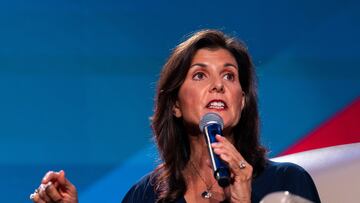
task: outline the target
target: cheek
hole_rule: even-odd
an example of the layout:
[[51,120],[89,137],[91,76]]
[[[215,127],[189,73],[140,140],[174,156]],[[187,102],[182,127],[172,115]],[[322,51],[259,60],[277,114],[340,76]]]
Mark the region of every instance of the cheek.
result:
[[187,107],[187,108],[191,107],[190,108],[194,105],[198,104],[200,101],[199,97],[200,97],[201,92],[195,87],[190,85],[186,85],[180,89],[179,95],[179,99],[182,105]]
[[187,115],[189,110],[192,105],[192,101],[188,98],[191,98],[191,92],[188,91],[187,88],[182,88],[179,93],[178,97],[179,101],[179,108],[182,113],[183,117],[185,113],[185,117]]
[[242,105],[241,99],[242,101],[242,96],[237,96],[239,97],[234,97],[233,104],[234,104],[232,110],[230,111],[231,113],[230,123],[232,124],[229,124],[233,127],[237,125],[241,117],[242,107],[241,109]]
[[232,98],[233,108],[235,114],[240,114],[241,110],[242,112],[243,102],[245,98],[244,97],[241,89],[237,89],[233,95],[235,96]]
[[184,88],[180,89],[178,96],[178,98],[180,102],[180,107],[181,107],[187,104],[188,102],[189,93],[187,89],[188,88]]

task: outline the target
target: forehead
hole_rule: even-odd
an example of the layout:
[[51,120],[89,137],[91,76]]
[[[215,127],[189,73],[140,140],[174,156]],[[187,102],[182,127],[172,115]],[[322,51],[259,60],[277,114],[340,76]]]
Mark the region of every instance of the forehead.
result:
[[191,66],[198,64],[201,66],[206,66],[212,64],[213,64],[221,66],[232,66],[237,69],[238,69],[238,65],[236,60],[232,53],[227,50],[223,48],[209,49],[211,48],[203,48],[196,51],[193,58],[191,62]]
[[211,48],[203,48],[196,51],[193,57],[192,62],[193,63],[197,61],[203,60],[212,61],[224,62],[229,63],[233,63],[234,65],[238,65],[237,64],[235,57],[232,54],[232,53],[227,50],[223,48],[209,49]]

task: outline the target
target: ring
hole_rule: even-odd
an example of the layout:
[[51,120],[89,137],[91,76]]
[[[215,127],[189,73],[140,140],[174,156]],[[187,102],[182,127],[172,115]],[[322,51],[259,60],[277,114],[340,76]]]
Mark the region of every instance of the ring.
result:
[[240,169],[242,169],[246,168],[246,165],[244,161],[241,161],[239,165]]
[[28,197],[32,200],[34,200],[35,196],[35,193],[30,194],[30,197]]
[[37,189],[34,190],[34,193],[30,194],[30,197],[28,197],[32,200],[34,200],[35,196],[39,191],[38,187]]

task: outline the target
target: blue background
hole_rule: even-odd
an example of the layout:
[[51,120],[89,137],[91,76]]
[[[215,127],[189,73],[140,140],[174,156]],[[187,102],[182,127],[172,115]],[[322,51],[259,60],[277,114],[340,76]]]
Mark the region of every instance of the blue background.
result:
[[270,156],[275,156],[359,97],[360,93],[360,39],[360,18],[358,1],[267,1],[263,0],[247,1],[143,1],[52,1],[38,0],[28,1],[0,1],[0,171],[1,177],[0,192],[3,202],[27,202],[29,194],[38,186],[45,171],[63,169],[78,189],[81,202],[119,202],[131,185],[144,174],[153,169],[157,162],[156,147],[152,144],[149,118],[152,114],[154,93],[159,72],[173,47],[193,31],[205,28],[220,29],[243,40],[248,46],[256,67],[259,80],[260,110],[262,121],[262,143],[270,149]]

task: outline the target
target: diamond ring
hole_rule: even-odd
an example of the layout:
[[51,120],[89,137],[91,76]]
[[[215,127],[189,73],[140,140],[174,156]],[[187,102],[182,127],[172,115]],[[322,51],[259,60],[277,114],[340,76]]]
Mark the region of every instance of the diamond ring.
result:
[[241,161],[239,165],[240,169],[242,169],[246,168],[246,165],[244,161]]

